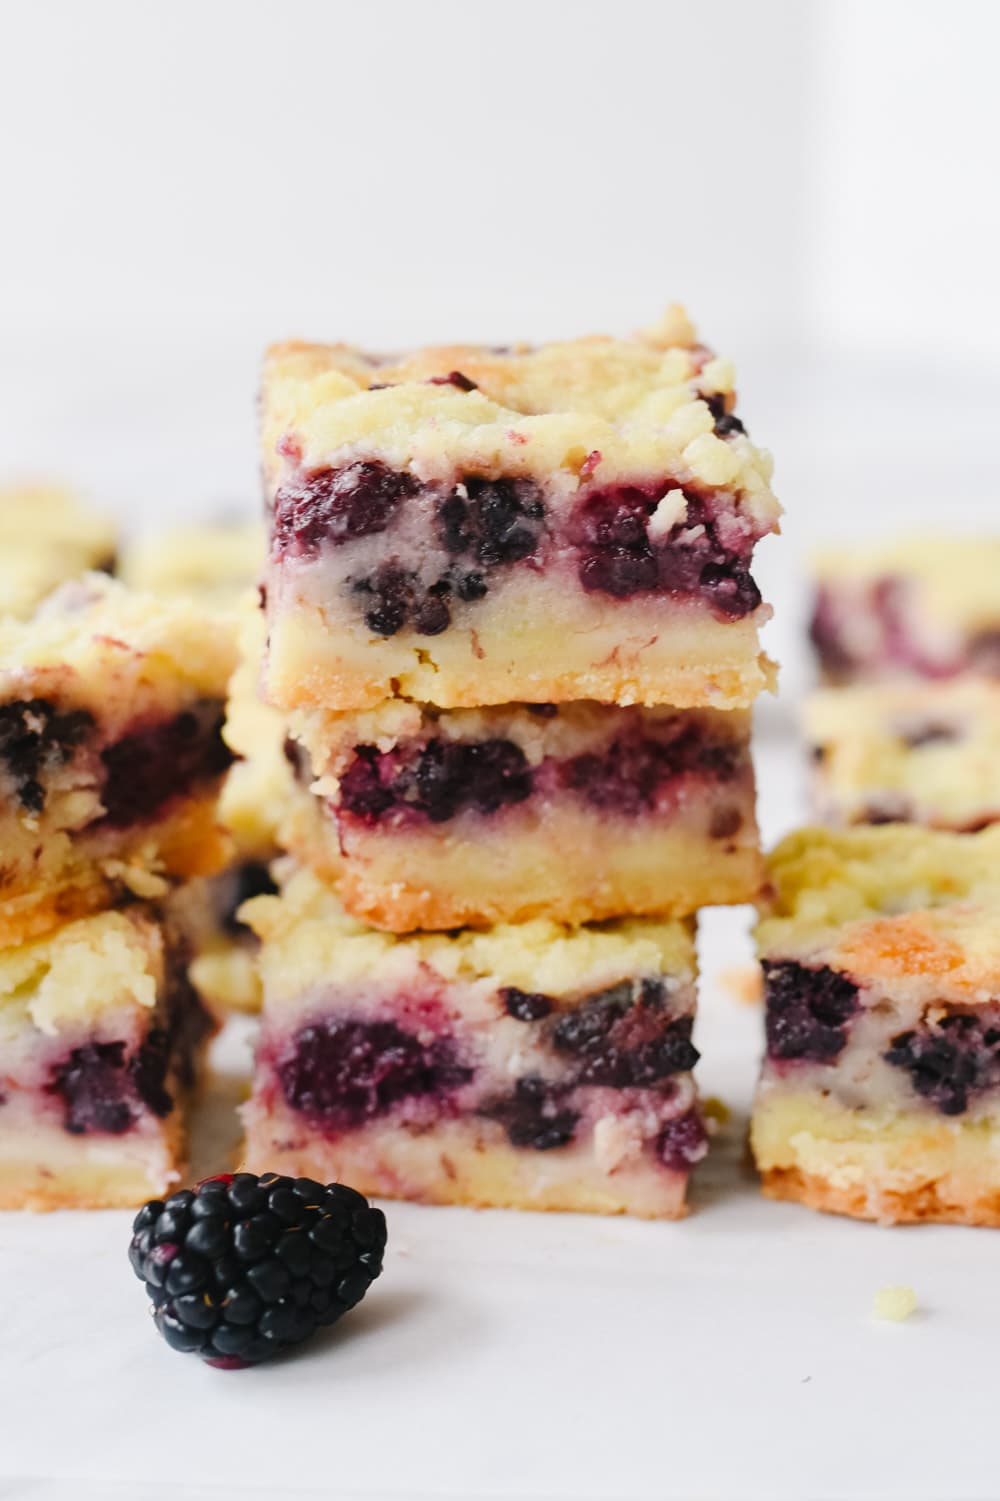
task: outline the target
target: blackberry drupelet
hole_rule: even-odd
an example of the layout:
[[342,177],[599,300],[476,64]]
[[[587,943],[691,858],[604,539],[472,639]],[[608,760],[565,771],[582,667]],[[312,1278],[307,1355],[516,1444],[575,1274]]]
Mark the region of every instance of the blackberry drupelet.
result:
[[134,1222],[128,1259],[146,1287],[157,1328],[172,1348],[201,1355],[212,1366],[235,1369],[261,1362],[308,1339],[318,1328],[331,1325],[358,1303],[381,1271],[386,1239],[385,1216],[354,1189],[340,1184],[322,1185],[310,1179],[240,1173],[206,1179],[196,1187],[144,1205]]

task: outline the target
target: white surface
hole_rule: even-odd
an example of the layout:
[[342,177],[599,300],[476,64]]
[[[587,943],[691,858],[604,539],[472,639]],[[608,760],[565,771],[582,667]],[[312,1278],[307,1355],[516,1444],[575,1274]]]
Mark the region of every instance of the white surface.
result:
[[[711,982],[712,973],[748,957],[744,912],[711,914],[703,927],[703,962],[708,976],[698,1028],[703,1089],[725,1100],[734,1114],[697,1181],[692,1216],[678,1225],[388,1205],[390,1240],[385,1272],[357,1313],[292,1359],[241,1373],[220,1373],[166,1349],[148,1322],[144,1293],[126,1262],[128,1214],[0,1215],[0,1498],[159,1501],[181,1492],[191,1501],[322,1494],[348,1501],[804,1501],[995,1501],[995,1351],[1000,1320],[994,1234],[957,1228],[879,1229],[762,1201],[743,1161],[742,1144],[759,1043],[760,1014]],[[761,745],[765,823],[772,833],[791,817],[795,770],[789,746]],[[872,1299],[879,1286],[902,1283],[915,1287],[921,1311],[902,1326],[872,1321]],[[202,1140],[200,1170],[220,1167]]]

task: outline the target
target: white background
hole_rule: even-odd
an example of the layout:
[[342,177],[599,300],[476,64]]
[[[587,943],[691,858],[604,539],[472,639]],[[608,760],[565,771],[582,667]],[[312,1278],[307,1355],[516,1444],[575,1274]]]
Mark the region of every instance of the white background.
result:
[[[637,327],[675,297],[687,302],[709,342],[738,359],[744,413],[755,437],[775,450],[787,536],[762,548],[761,577],[779,608],[771,646],[785,662],[785,705],[801,682],[802,559],[815,540],[920,523],[1000,531],[998,495],[999,6],[988,0],[650,0],[272,0],[0,0],[0,476],[43,471],[75,480],[137,527],[255,503],[254,398],[260,348],[276,337],[348,338],[383,347],[449,337],[498,341]],[[0,1226],[0,1472],[63,1477],[75,1496],[140,1495],[139,1479],[196,1480],[283,1495],[283,1442],[295,1447],[297,1483],[336,1495],[336,1460],[352,1496],[477,1495],[748,1497],[996,1498],[988,1449],[997,1315],[985,1235],[875,1231],[761,1204],[739,1167],[738,1144],[759,1023],[709,991],[706,1017],[732,1046],[706,1046],[706,1082],[738,1107],[730,1138],[687,1226],[656,1227],[396,1211],[401,1229],[386,1285],[329,1368],[320,1354],[227,1387],[160,1350],[136,1313],[141,1294],[114,1265],[126,1222],[117,1216]],[[873,1327],[866,1316],[875,1286],[911,1279],[926,1306],[920,1320],[899,1330]],[[792,817],[788,766],[762,750],[768,833]],[[0,1478],[0,1497],[37,1494]],[[260,1457],[230,1454],[251,1435]]]
[[982,0],[622,0],[171,0],[6,0],[0,59],[0,476],[42,472],[70,477],[137,525],[256,505],[254,402],[260,349],[276,337],[347,338],[384,348],[449,337],[502,341],[637,327],[675,297],[688,303],[710,343],[739,360],[743,411],[756,438],[777,454],[777,488],[788,509],[785,545],[762,548],[760,578],[780,609],[770,645],[798,684],[803,558],[816,539],[927,522],[984,529],[999,524],[996,408],[1000,402],[1000,197],[995,186],[1000,114],[993,64],[1000,44],[1000,5]]

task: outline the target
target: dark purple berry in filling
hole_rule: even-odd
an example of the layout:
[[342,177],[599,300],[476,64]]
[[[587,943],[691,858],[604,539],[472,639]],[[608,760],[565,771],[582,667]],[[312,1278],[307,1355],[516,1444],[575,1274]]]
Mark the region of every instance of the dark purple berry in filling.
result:
[[406,622],[414,597],[416,577],[396,564],[385,563],[368,578],[353,585],[354,591],[371,598],[364,605],[364,619],[368,628],[376,634],[387,638],[396,634]]
[[49,1090],[60,1097],[64,1104],[63,1126],[71,1134],[103,1133],[118,1135],[128,1131],[134,1117],[126,1096],[130,1094],[124,1041],[108,1043],[93,1043],[74,1049],[66,1061],[56,1068]]
[[465,492],[453,491],[439,506],[439,522],[444,547],[455,556],[469,555],[482,566],[489,567],[520,561],[532,555],[537,547],[545,514],[539,488],[532,480],[503,477],[491,480],[476,476],[465,476],[462,482]]
[[60,711],[49,699],[35,698],[0,704],[0,766],[10,778],[21,806],[30,813],[42,813],[45,803],[44,778],[71,760],[76,749],[93,729],[96,721],[87,710]]
[[705,502],[686,492],[687,514],[654,548],[648,534],[648,522],[668,486],[651,487],[617,486],[590,493],[578,508],[573,524],[573,539],[580,559],[579,578],[584,589],[625,599],[643,593],[661,592],[702,598],[717,615],[736,619],[754,611],[760,603],[760,594],[748,570],[750,544],[740,553],[724,545]]
[[660,495],[633,487],[618,487],[592,494],[581,506],[575,519],[575,532],[581,556],[579,574],[582,585],[588,592],[603,592],[619,599],[655,591],[659,582],[659,568],[647,534],[648,521]]
[[451,591],[451,581],[447,578],[440,579],[426,590],[422,590],[418,577],[395,562],[388,562],[381,565],[371,576],[351,583],[352,592],[364,598],[364,620],[369,629],[384,637],[391,637],[408,624],[419,634],[430,636],[438,635],[448,628],[451,622],[450,610],[444,599]]
[[661,788],[676,778],[689,773],[702,773],[719,782],[730,781],[738,769],[741,754],[738,746],[730,742],[712,742],[696,725],[687,724],[673,737],[660,740],[637,736],[617,738],[601,751],[573,758],[560,766],[560,780],[564,786],[578,793],[595,806],[627,816],[635,816],[654,807]]
[[466,602],[475,602],[485,597],[489,590],[481,574],[472,572],[458,576],[455,585],[455,589],[460,599]]
[[47,1090],[63,1102],[63,1128],[72,1134],[101,1133],[119,1135],[129,1130],[144,1108],[162,1119],[170,1114],[175,1104],[166,1084],[172,1063],[182,1084],[191,1085],[193,1050],[211,1028],[207,1017],[181,966],[177,965],[179,977],[172,983],[165,1009],[166,1025],[151,1028],[135,1053],[127,1055],[124,1041],[87,1044],[75,1049],[53,1071]]
[[195,1187],[146,1204],[134,1220],[128,1259],[152,1302],[156,1326],[168,1343],[179,1351],[199,1353],[208,1364],[221,1369],[238,1369],[261,1361],[307,1339],[318,1327],[331,1325],[359,1301],[381,1271],[386,1240],[385,1217],[360,1194],[347,1186],[269,1174],[236,1173],[206,1179]]
[[569,1087],[550,1084],[538,1076],[527,1076],[518,1080],[512,1095],[488,1103],[479,1111],[483,1116],[496,1121],[503,1126],[512,1145],[518,1148],[545,1151],[562,1147],[572,1140],[579,1118],[579,1112],[564,1107],[563,1102]]
[[388,762],[373,745],[363,745],[356,748],[350,765],[340,780],[340,807],[371,826],[398,802],[390,780],[383,783],[380,773],[382,766],[388,766]]
[[736,618],[742,618],[757,609],[761,602],[761,596],[757,585],[747,569],[728,561],[724,563],[706,563],[701,570],[700,581],[700,592],[717,613]]
[[302,557],[314,556],[323,544],[339,545],[387,530],[401,502],[417,493],[419,485],[410,474],[393,470],[379,461],[360,461],[339,469],[324,468],[305,473],[299,480],[281,486],[275,496],[272,529],[272,553],[276,558],[286,555]]
[[500,996],[508,1015],[523,1022],[532,1022],[542,1019],[553,1010],[553,1002],[549,997],[540,993],[529,993],[511,986],[500,990]]
[[845,1046],[848,1026],[857,1009],[858,987],[843,975],[825,966],[811,967],[789,961],[780,963],[764,962],[767,1050],[774,1059],[828,1062],[836,1058]]
[[454,370],[445,376],[431,377],[428,383],[438,385],[451,385],[464,392],[470,392],[478,389],[477,384],[458,370]]
[[275,1066],[287,1103],[332,1131],[348,1131],[386,1113],[403,1100],[451,1092],[472,1078],[472,1070],[457,1063],[452,1044],[443,1038],[429,1045],[391,1021],[364,1021],[331,1017],[302,1029]]
[[394,809],[420,814],[441,823],[469,809],[488,815],[527,798],[532,792],[532,773],[522,750],[512,742],[500,738],[474,742],[431,740],[410,757],[383,753],[371,745],[359,746],[340,782],[340,808],[370,826]]
[[703,1120],[695,1108],[667,1123],[657,1140],[657,1153],[665,1166],[676,1172],[685,1173],[706,1155],[708,1144],[708,1139]]
[[224,709],[217,700],[205,700],[170,720],[151,724],[117,741],[101,752],[105,775],[102,795],[106,823],[118,827],[154,817],[172,798],[189,792],[195,784],[221,776],[234,759],[223,739]]
[[655,981],[645,981],[636,1000],[630,981],[590,996],[561,1018],[552,1033],[552,1044],[556,1051],[580,1058],[581,1067],[576,1079],[578,1083],[619,1088],[648,1086],[678,1072],[691,1070],[700,1056],[691,1041],[692,1019],[686,1016],[671,1020],[663,1002],[662,987]]
[[420,635],[435,636],[445,631],[451,623],[450,611],[443,598],[430,595],[415,607],[413,615],[413,628]]
[[579,577],[586,592],[602,592],[617,598],[630,598],[637,594],[656,591],[659,580],[658,564],[651,550],[636,548],[617,548],[591,552],[581,563]]
[[1000,1028],[994,1020],[967,1013],[957,1013],[945,1017],[933,1026],[928,1024],[896,1036],[884,1056],[887,1062],[906,1071],[917,1093],[930,1100],[946,1115],[957,1115],[966,1112],[972,1095],[1000,1085]]
[[724,399],[718,395],[702,396],[714,419],[714,433],[720,437],[726,437],[733,433],[745,433],[746,429],[742,421],[733,414],[727,412]]
[[486,815],[525,800],[532,791],[531,773],[524,752],[514,742],[498,739],[474,742],[431,741],[421,753],[415,775],[417,805],[434,822],[446,821],[468,807]]

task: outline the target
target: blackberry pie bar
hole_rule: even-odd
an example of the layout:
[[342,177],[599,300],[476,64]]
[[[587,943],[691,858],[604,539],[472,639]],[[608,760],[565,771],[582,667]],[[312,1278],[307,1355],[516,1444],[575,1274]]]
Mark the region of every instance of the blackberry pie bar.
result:
[[827,551],[815,560],[816,591],[810,636],[825,680],[834,683],[901,675],[940,678],[968,672],[1000,677],[1000,539],[943,535],[906,537],[872,548],[844,548]]
[[940,682],[890,683],[823,690],[807,701],[803,726],[812,751],[814,812],[823,822],[835,825],[906,822],[937,828],[971,832],[1000,820],[1000,683],[968,676]]
[[752,443],[734,410],[733,368],[701,345],[682,311],[672,308],[657,327],[632,340],[595,337],[531,348],[443,347],[382,360],[345,346],[280,345],[266,359],[263,394],[263,457],[271,542],[265,574],[269,640],[265,695],[281,708],[365,709],[397,694],[441,707],[584,700],[684,707],[745,708],[772,680],[772,666],[761,652],[757,632],[769,614],[750,571],[754,546],[779,525],[769,456]]
[[393,932],[519,921],[539,916],[575,923],[623,915],[689,915],[701,905],[753,900],[760,877],[748,711],[647,709],[586,703],[443,710],[394,698],[369,713],[338,715],[310,711],[297,716],[301,789],[283,828],[283,842],[303,863],[338,884],[344,904],[352,914]]
[[185,948],[171,928],[134,906],[119,912],[105,912],[66,924],[40,940],[0,950],[0,1208],[119,1207],[166,1194],[179,1179],[184,1159],[184,1106],[195,1076],[198,1054],[212,1029],[185,975]]
[[690,1037],[696,998],[693,923],[631,920],[574,929],[546,921],[445,934],[395,937],[362,926],[309,872],[297,871],[279,896],[260,897],[243,911],[262,939],[264,1007],[253,1094],[244,1111],[248,1169],[351,1182],[364,1193],[430,1202],[676,1217],[682,1213],[689,1170],[705,1153],[706,1139],[690,1071],[698,1057]]
[[162,896],[166,879],[213,873],[224,864],[229,848],[216,822],[216,801],[222,777],[232,758],[221,737],[227,681],[235,663],[235,649],[226,634],[208,630],[198,610],[134,594],[103,575],[92,574],[51,596],[31,621],[0,620],[0,946],[22,942],[65,920],[98,909],[121,895]]
[[968,835],[901,826],[844,831],[802,830],[783,841],[770,860],[771,894],[758,931],[765,986],[767,1051],[753,1111],[751,1141],[766,1195],[881,1222],[941,1221],[1000,1226],[1000,826]]

